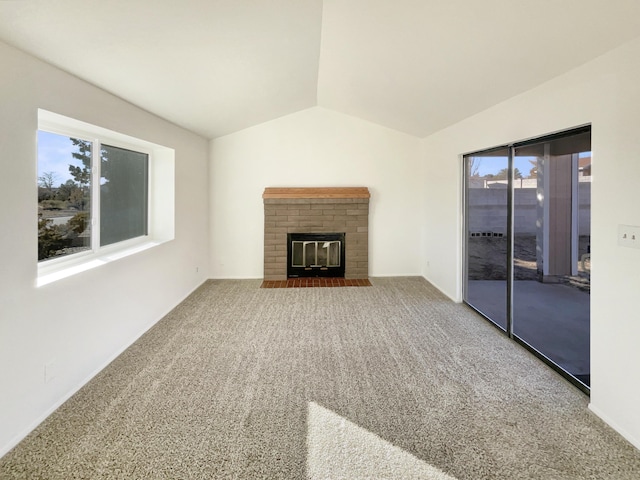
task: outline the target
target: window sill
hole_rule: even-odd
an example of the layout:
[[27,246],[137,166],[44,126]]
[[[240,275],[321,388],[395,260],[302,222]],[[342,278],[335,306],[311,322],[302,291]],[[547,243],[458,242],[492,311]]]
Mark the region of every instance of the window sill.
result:
[[98,254],[93,254],[83,255],[78,258],[63,259],[55,264],[42,264],[38,265],[38,276],[36,280],[36,287],[40,287],[100,266],[125,257],[141,252],[158,245],[163,242],[151,241],[146,240],[126,247],[108,250],[104,249]]

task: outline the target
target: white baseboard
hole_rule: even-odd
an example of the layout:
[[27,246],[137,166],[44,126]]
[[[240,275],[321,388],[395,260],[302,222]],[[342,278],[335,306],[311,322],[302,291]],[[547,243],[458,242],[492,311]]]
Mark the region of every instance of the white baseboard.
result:
[[626,440],[633,445],[636,449],[640,450],[640,440],[636,438],[632,435],[616,422],[611,420],[609,416],[605,414],[591,403],[589,403],[588,409],[618,433]]
[[176,304],[169,308],[166,312],[146,326],[138,333],[131,338],[117,351],[100,366],[83,379],[79,384],[72,388],[40,416],[33,421],[29,426],[15,436],[8,442],[0,448],[0,459],[14,448],[26,437],[63,404],[69,399],[120,355],[170,312],[174,308],[181,303],[204,283],[206,279],[199,284],[180,299]]

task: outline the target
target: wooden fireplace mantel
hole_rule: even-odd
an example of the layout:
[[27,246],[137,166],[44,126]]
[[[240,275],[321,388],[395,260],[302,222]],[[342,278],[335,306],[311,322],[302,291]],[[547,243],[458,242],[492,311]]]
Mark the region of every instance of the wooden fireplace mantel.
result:
[[344,199],[346,198],[361,199],[370,198],[370,193],[367,187],[306,187],[291,188],[285,187],[281,188],[275,187],[266,187],[263,195],[263,199],[294,199],[323,198],[327,199],[336,198]]

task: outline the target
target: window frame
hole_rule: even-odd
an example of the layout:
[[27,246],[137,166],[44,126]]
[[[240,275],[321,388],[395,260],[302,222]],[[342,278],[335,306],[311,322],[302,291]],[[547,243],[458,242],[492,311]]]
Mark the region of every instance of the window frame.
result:
[[[38,130],[91,142],[92,148],[90,196],[91,199],[90,220],[92,230],[89,250],[49,259],[37,260],[37,276],[36,285],[41,286],[147,249],[174,238],[174,163],[175,155],[173,149],[156,144],[44,110],[38,109]],[[103,246],[100,245],[100,189],[101,167],[101,148],[103,144],[114,147],[129,150],[147,155],[147,184],[146,205],[147,209],[146,234]],[[169,221],[158,221],[158,191],[162,190],[165,195],[169,187],[169,203],[164,205],[169,209]],[[36,168],[38,163],[38,148],[36,144]],[[157,167],[162,163],[162,168]]]

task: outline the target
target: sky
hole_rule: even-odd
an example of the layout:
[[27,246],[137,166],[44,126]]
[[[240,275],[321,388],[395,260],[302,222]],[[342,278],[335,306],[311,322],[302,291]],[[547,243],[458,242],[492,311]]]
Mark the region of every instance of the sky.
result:
[[[484,176],[488,174],[496,174],[501,170],[507,168],[508,164],[508,158],[505,156],[501,157],[498,156],[494,157],[475,157],[480,163],[478,171],[479,176]],[[535,161],[536,157],[532,156],[516,156],[514,159],[514,167],[517,168],[524,177],[528,177],[530,171],[533,166],[529,161]],[[591,152],[579,152],[579,157],[587,157],[591,156]]]
[[82,162],[73,158],[72,153],[76,152],[77,147],[73,145],[69,137],[43,131],[38,131],[37,142],[38,140],[38,178],[45,172],[53,172],[55,176],[54,186],[57,187],[73,177],[69,174],[69,165],[82,166]]
[[[508,157],[475,157],[480,162],[478,172],[480,176],[484,176],[488,174],[496,174],[508,166]],[[515,157],[514,162],[514,167],[518,169],[523,176],[527,177],[533,165],[528,160],[535,160],[535,157]]]

